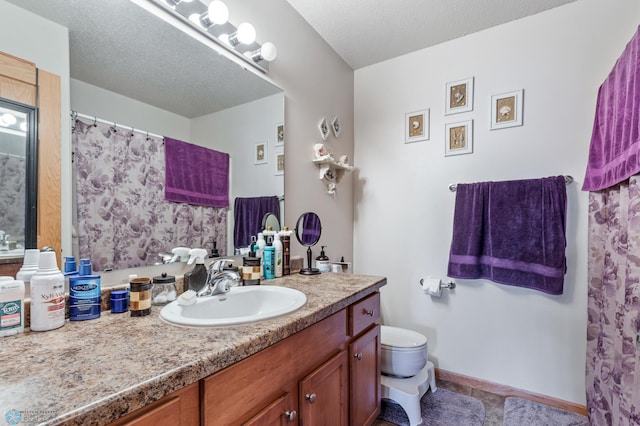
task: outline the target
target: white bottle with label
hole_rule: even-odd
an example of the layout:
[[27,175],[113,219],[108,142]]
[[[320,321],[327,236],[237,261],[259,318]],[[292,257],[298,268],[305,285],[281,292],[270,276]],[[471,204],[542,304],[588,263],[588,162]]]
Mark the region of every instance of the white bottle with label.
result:
[[37,272],[40,252],[36,249],[26,249],[24,255],[23,265],[16,275],[16,280],[23,280],[25,287],[25,296],[29,296],[30,292],[29,288],[31,279],[36,272]]
[[40,252],[38,269],[31,279],[31,310],[30,327],[32,331],[45,331],[55,329],[61,327],[65,324],[65,300],[64,287],[65,283],[64,276],[57,266],[56,256],[55,252]]
[[264,234],[262,233],[258,233],[258,235],[256,245],[256,255],[260,260],[260,274],[263,279],[264,277],[264,262],[263,257],[264,253],[264,249],[266,246],[266,242],[264,238]]
[[3,278],[0,282],[0,336],[8,336],[24,332],[24,295],[25,291],[23,281],[11,279],[7,280]]
[[283,273],[283,265],[282,261],[283,247],[282,243],[278,234],[276,233],[274,237],[273,245],[275,250],[274,257],[274,261],[275,265],[274,266],[275,274],[275,278],[282,277]]

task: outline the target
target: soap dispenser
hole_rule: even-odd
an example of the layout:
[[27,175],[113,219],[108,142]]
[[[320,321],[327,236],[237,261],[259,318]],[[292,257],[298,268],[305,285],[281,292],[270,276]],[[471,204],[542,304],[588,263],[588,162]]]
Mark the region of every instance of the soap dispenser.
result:
[[191,290],[198,292],[205,286],[207,278],[207,268],[205,267],[204,260],[207,255],[207,251],[204,249],[191,249],[189,252],[190,257],[187,263],[192,264],[195,262],[194,268],[184,274],[184,291]]
[[316,259],[316,268],[321,272],[329,272],[330,270],[330,261],[328,255],[327,257],[324,250],[327,246],[321,246],[321,250],[320,254]]

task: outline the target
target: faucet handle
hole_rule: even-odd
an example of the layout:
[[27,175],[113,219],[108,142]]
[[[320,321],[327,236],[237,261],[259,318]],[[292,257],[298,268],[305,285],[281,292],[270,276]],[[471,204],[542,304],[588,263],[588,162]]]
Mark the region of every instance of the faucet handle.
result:
[[231,259],[219,259],[214,262],[210,265],[209,269],[216,272],[222,272],[223,269],[226,262],[233,262],[233,260]]

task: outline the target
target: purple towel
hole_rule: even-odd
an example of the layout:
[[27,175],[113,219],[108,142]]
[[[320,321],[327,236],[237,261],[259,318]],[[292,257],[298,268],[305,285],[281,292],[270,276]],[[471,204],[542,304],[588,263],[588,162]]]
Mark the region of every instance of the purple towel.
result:
[[238,197],[235,199],[234,210],[234,248],[245,248],[249,246],[251,236],[257,236],[257,232],[262,232],[262,222],[263,218],[266,213],[273,213],[276,217],[280,218],[280,203],[277,196],[267,196],[263,197],[247,197],[249,198]]
[[228,193],[229,175],[229,155],[200,146],[165,137],[165,166],[166,170],[165,187],[165,200],[212,207],[229,207]]
[[628,44],[607,78],[599,89],[587,168],[582,189],[586,191],[595,191],[610,187],[640,172],[640,29]]
[[484,278],[499,283],[529,288],[556,295],[563,294],[563,281],[566,270],[565,250],[566,246],[565,228],[566,216],[566,184],[563,176],[539,179],[467,184],[457,185],[453,232],[448,271],[450,277],[473,279]]

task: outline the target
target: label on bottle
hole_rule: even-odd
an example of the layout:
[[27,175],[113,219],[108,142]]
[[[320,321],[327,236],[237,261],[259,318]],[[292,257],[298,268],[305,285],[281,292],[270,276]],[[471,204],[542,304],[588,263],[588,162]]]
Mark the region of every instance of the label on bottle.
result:
[[69,295],[70,314],[69,319],[73,321],[93,319],[100,317],[101,300],[100,293],[100,280],[95,278],[85,279],[81,277],[75,277],[70,280]]
[[57,280],[53,283],[37,283],[32,278],[31,287],[31,328],[36,331],[41,331],[48,330],[64,326],[65,316],[64,279]]
[[2,331],[16,328],[20,328],[22,325],[22,301],[18,299],[19,300],[12,300],[0,302],[0,331]]

